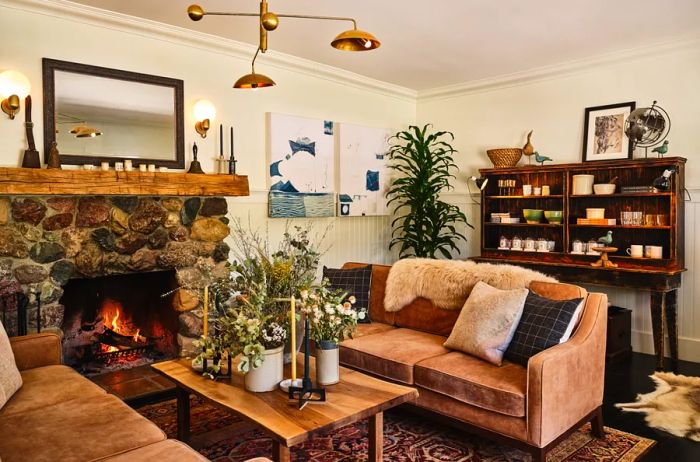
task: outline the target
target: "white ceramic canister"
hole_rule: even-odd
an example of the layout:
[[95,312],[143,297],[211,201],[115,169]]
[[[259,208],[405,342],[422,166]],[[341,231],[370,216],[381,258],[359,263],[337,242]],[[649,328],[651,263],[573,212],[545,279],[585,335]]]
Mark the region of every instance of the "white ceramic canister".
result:
[[573,175],[573,195],[588,195],[593,194],[594,175],[580,174],[582,175]]

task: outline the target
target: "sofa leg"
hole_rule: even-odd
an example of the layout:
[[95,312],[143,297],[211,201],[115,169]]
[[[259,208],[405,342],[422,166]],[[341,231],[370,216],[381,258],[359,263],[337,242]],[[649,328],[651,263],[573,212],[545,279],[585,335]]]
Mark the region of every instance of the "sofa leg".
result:
[[596,411],[591,421],[591,430],[593,435],[597,438],[604,438],[605,435],[603,419],[602,407],[599,407]]
[[546,458],[547,450],[546,448],[531,447],[531,448],[530,452],[532,456],[532,462],[546,462]]

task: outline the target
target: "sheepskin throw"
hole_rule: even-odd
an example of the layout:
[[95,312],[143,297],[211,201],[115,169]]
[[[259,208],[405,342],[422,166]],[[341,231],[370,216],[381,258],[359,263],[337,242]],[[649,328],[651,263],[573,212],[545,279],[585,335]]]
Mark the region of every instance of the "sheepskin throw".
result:
[[506,290],[498,289],[480,281],[474,287],[472,293],[467,300],[464,305],[450,335],[444,344],[447,348],[460,351],[478,357],[498,366],[502,364],[503,356],[511,341],[522,315],[525,303],[529,290],[525,288]]
[[511,265],[500,265],[467,261],[460,261],[425,259],[403,259],[395,263],[390,270],[386,284],[384,306],[387,312],[396,312],[420,297],[430,300],[439,308],[451,310],[460,310],[477,282],[482,281],[495,288],[506,290],[520,288],[527,288],[532,281],[557,282],[555,279],[535,271]]
[[695,441],[700,441],[700,377],[691,377],[663,372],[657,372],[650,376],[656,384],[656,390],[650,393],[637,395],[637,402],[616,404],[616,406],[624,411],[631,412],[646,413],[645,420],[649,426],[663,430],[676,436],[688,438]]

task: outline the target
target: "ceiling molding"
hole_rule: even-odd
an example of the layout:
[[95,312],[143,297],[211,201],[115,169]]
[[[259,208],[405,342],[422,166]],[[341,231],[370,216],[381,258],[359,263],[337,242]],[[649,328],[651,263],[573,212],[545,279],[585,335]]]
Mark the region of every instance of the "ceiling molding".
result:
[[[192,47],[249,61],[257,48],[253,45],[180,27],[76,3],[66,0],[0,0],[0,7],[5,7],[106,28],[149,38]],[[353,72],[283,53],[271,51],[258,58],[268,66],[304,74],[359,89],[415,103],[418,91],[409,88],[370,78]]]
[[614,65],[618,65],[623,62],[651,57],[692,48],[698,49],[700,45],[700,36],[692,35],[650,45],[608,53],[519,72],[430,89],[418,91],[418,102],[420,103],[451,98],[529,84],[561,77],[588,72],[595,68]]

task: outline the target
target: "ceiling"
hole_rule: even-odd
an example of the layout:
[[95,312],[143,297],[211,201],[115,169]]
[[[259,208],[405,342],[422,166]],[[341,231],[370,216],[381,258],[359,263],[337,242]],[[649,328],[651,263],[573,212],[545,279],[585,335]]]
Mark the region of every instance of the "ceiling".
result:
[[[421,90],[477,80],[666,41],[682,36],[700,34],[700,1],[696,0],[497,0],[351,0],[269,0],[270,10],[279,13],[351,16],[357,19],[359,28],[372,32],[382,41],[382,47],[372,52],[352,53],[339,51],[328,45],[333,37],[347,27],[342,23],[281,19],[279,28],[270,35],[269,45],[271,49],[348,70],[380,80],[417,90]],[[195,0],[73,0],[79,3],[166,23],[257,45],[257,28],[254,19],[210,16],[199,22],[189,21],[185,8]],[[258,0],[198,0],[205,10],[258,12]]]

